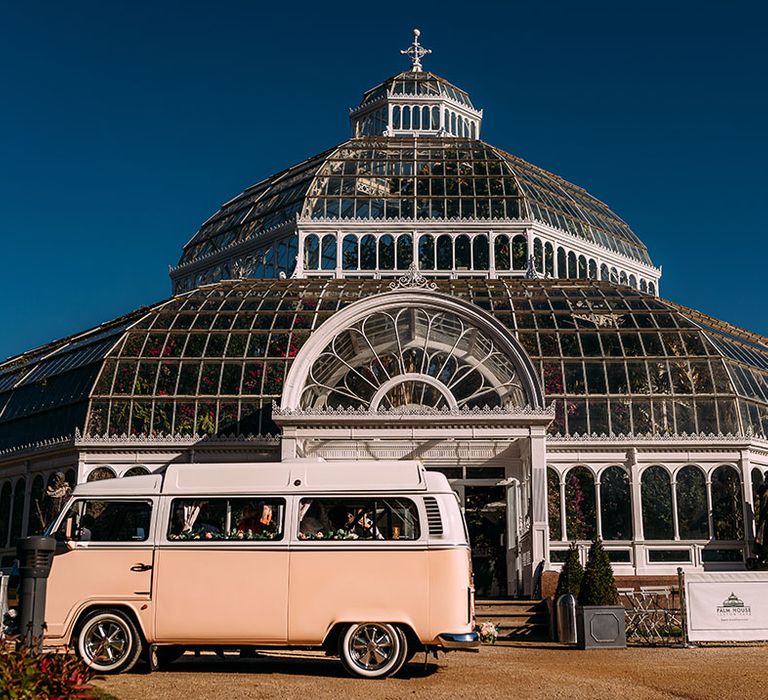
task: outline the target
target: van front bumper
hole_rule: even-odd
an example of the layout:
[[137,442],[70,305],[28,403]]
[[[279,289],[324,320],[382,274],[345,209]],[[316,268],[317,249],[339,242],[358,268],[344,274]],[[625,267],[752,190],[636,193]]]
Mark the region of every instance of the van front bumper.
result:
[[480,640],[477,632],[468,632],[470,633],[454,634],[447,633],[438,635],[438,639],[441,647],[446,651],[451,650],[478,651],[480,646]]

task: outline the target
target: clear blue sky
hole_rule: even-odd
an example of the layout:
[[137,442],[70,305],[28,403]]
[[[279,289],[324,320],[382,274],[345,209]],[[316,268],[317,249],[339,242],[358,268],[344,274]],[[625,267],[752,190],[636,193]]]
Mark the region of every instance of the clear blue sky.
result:
[[483,138],[579,185],[610,205],[647,244],[655,264],[663,264],[662,296],[758,332],[768,333],[764,293],[768,180],[767,4],[756,0],[677,2],[572,0],[454,3],[289,2],[133,2],[83,0],[76,2],[3,2],[0,12],[0,358],[93,325],[169,295],[168,265],[177,263],[182,246],[221,203],[262,178],[346,139],[349,107],[356,105],[363,90],[407,66],[399,51],[410,43],[412,26],[421,27],[423,44],[433,49],[424,66],[463,87],[485,111]]

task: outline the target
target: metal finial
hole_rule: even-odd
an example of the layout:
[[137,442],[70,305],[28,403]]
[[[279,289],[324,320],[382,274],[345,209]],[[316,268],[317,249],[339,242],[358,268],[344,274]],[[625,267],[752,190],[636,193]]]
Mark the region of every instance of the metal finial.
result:
[[432,49],[426,49],[419,44],[420,29],[413,29],[413,35],[414,39],[412,44],[408,49],[399,51],[401,54],[410,56],[412,63],[412,72],[422,72],[422,67],[421,60],[424,56],[432,53]]

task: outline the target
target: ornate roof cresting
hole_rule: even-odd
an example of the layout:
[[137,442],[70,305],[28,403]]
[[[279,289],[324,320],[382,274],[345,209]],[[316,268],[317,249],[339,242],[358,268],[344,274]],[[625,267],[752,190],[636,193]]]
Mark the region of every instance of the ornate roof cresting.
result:
[[407,289],[424,289],[433,291],[437,289],[437,284],[428,280],[417,268],[416,263],[412,262],[409,266],[407,272],[396,280],[389,284],[390,290]]

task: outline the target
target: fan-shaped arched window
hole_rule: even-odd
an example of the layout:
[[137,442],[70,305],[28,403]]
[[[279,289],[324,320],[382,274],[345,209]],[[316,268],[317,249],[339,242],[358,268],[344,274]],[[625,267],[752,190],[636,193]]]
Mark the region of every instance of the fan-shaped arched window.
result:
[[314,234],[309,234],[304,241],[304,268],[308,270],[314,270],[318,269],[319,263],[319,238]]
[[607,540],[632,540],[632,527],[629,477],[621,466],[612,466],[602,472],[600,486],[602,539]]
[[487,235],[481,234],[474,237],[473,242],[473,268],[477,270],[487,270],[489,266],[489,241]]
[[333,270],[336,266],[336,236],[332,234],[328,234],[323,237],[322,242],[322,250],[321,265],[323,270]]
[[721,465],[713,472],[711,480],[713,533],[715,539],[722,540],[742,540],[744,535],[742,488],[738,472],[735,468],[729,465]]
[[406,234],[398,236],[397,240],[397,268],[403,270],[408,268],[413,261],[413,239],[411,234]]
[[437,250],[437,270],[451,270],[453,267],[453,243],[451,238],[448,234],[444,234],[438,237],[436,246]]
[[550,278],[554,277],[554,251],[553,247],[551,243],[547,242],[544,246],[545,275]]
[[426,234],[419,237],[419,269],[424,270],[434,270],[435,266],[435,247],[433,235]]
[[513,365],[485,333],[452,313],[410,307],[372,313],[337,334],[312,365],[302,396],[302,406],[336,406],[391,409],[415,405],[455,409],[503,405],[526,405],[525,394]]
[[706,486],[705,476],[702,470],[693,465],[686,465],[677,474],[675,490],[676,494],[679,537],[684,540],[700,540],[709,538]]
[[553,468],[547,468],[547,487],[549,538],[553,541],[562,541],[561,505],[560,482],[558,473]]
[[10,532],[10,542],[15,543],[22,533],[24,507],[26,491],[26,482],[24,478],[20,478],[16,483],[14,488]]
[[672,540],[674,536],[671,482],[669,474],[663,467],[656,465],[644,469],[641,480],[642,517],[644,536],[646,540]]
[[352,234],[344,236],[342,247],[342,266],[344,270],[358,270],[358,265],[359,254],[358,247],[358,240],[356,236]]
[[457,270],[469,270],[471,267],[471,261],[470,240],[467,235],[462,234],[455,239],[455,266]]
[[505,271],[509,270],[511,266],[510,249],[510,243],[508,235],[496,235],[494,241],[494,263],[496,269]]
[[375,270],[377,267],[377,260],[376,249],[377,245],[375,236],[368,234],[361,239],[360,250],[360,268],[363,270]]
[[512,259],[513,269],[518,270],[525,270],[527,266],[528,248],[526,236],[518,235],[512,239]]
[[6,480],[3,484],[0,490],[0,548],[4,548],[7,544],[10,526],[12,491],[12,487],[10,482]]
[[390,270],[394,269],[395,261],[395,257],[394,238],[389,234],[385,234],[379,238],[379,269],[386,270]]
[[574,467],[567,472],[565,479],[566,516],[566,532],[569,540],[593,540],[596,533],[595,482],[592,472],[587,467]]
[[144,466],[135,466],[128,469],[123,475],[123,477],[130,477],[137,476],[148,475],[150,472],[148,468]]

